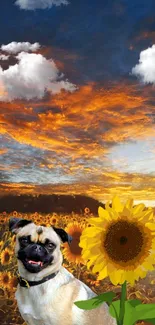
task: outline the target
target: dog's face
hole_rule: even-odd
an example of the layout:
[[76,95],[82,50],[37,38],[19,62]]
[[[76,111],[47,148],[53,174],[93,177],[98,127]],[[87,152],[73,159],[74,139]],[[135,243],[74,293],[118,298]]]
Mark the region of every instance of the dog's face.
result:
[[22,264],[25,270],[30,273],[38,273],[42,271],[47,268],[51,267],[57,264],[61,260],[61,256],[60,247],[61,242],[66,242],[71,243],[72,237],[66,233],[62,228],[38,226],[29,220],[13,218],[10,221],[9,227],[11,231],[17,234],[15,252],[18,259]]

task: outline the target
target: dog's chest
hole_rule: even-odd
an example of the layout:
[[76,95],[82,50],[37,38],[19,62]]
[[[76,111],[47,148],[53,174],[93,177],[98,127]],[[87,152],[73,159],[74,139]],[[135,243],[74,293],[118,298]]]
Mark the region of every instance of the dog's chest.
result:
[[45,293],[45,288],[40,286],[39,291],[37,286],[37,288],[32,288],[28,289],[24,288],[17,289],[16,296],[17,301],[19,310],[23,318],[28,325],[58,325],[59,323],[59,316],[57,312],[55,312],[54,307],[54,296],[51,292],[48,295],[46,291]]

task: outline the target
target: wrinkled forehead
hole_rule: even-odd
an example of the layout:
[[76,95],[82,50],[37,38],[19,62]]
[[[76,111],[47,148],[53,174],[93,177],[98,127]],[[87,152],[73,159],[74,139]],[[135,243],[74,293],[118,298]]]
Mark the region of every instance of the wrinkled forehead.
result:
[[17,236],[17,238],[19,238],[23,236],[30,236],[32,242],[37,242],[46,243],[44,242],[48,239],[52,241],[54,241],[55,244],[60,244],[61,241],[59,237],[53,229],[54,228],[50,227],[38,226],[33,223],[31,223],[27,225],[20,230]]

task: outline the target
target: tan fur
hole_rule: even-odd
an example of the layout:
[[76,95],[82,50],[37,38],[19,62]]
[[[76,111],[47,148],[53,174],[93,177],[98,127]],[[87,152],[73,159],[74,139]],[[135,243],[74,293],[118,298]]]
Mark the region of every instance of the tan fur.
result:
[[[64,319],[65,317],[65,321],[66,325],[68,325],[72,324],[72,307],[73,301],[76,301],[76,298],[78,294],[79,290],[79,288],[75,283],[74,279],[72,279],[69,283],[61,286],[59,290],[59,294],[64,297],[67,296],[67,299],[64,299],[62,303],[63,305],[63,310],[66,310],[66,315],[62,314],[60,317],[60,324],[64,323]],[[57,303],[54,305],[59,306],[59,301],[57,305]],[[74,286],[73,288],[73,284],[74,282]]]
[[54,263],[38,273],[29,273],[24,267],[22,262],[18,260],[18,267],[20,275],[25,279],[29,281],[37,281],[54,272],[59,271],[55,278],[36,286],[28,288],[29,289],[18,286],[16,294],[16,297],[20,313],[25,321],[30,325],[98,325],[115,325],[116,323],[114,319],[109,314],[107,305],[103,304],[98,308],[91,311],[85,311],[80,309],[74,305],[74,301],[86,300],[96,296],[96,294],[87,286],[82,282],[76,278],[62,266],[62,255],[60,249],[61,240],[52,227],[42,227],[43,231],[42,233],[38,234],[39,227],[34,224],[28,224],[28,225],[18,230],[16,248],[15,250],[17,255],[19,248],[18,237],[31,235],[31,240],[35,242],[39,240],[44,243],[47,238],[54,242],[57,246],[53,254],[54,258]]

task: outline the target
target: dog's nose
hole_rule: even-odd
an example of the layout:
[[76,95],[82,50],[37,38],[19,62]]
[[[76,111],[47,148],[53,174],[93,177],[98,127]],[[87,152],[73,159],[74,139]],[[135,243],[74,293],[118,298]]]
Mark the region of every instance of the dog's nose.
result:
[[37,252],[41,252],[43,249],[43,247],[39,245],[35,244],[37,245],[33,245],[33,250]]

